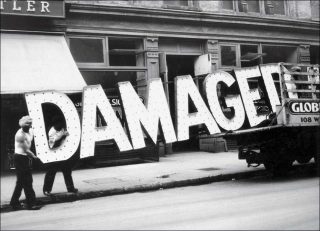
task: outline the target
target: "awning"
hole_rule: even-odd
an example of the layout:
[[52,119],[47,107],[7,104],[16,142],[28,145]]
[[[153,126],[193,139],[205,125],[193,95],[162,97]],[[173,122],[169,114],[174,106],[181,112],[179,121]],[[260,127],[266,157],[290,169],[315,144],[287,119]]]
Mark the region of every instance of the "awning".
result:
[[1,94],[18,94],[28,92],[48,90],[55,90],[68,93],[80,92],[86,84],[73,59],[65,39],[64,35],[46,35],[1,33],[1,81],[0,90]]

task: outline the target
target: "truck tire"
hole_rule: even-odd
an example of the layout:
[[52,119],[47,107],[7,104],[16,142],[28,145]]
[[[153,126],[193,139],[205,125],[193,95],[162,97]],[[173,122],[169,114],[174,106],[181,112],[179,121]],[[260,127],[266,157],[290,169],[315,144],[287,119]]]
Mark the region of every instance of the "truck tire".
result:
[[274,167],[274,163],[271,161],[265,161],[263,164],[266,170],[271,171],[272,171],[273,167]]
[[277,163],[270,161],[266,161],[263,163],[266,170],[271,172],[274,176],[281,176],[286,175],[289,170],[291,169],[292,165],[293,162],[290,161]]
[[273,176],[276,177],[286,176],[290,169],[291,169],[293,162],[291,161],[285,161],[287,162],[282,162],[275,164],[274,168],[273,169]]
[[298,163],[303,164],[308,163],[312,158],[312,156],[302,156],[302,155],[296,158],[296,159]]

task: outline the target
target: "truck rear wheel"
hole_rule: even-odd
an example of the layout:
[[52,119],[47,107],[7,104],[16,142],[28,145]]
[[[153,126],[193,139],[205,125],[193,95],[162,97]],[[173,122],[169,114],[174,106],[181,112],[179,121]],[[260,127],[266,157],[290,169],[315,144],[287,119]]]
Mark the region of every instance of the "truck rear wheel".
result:
[[300,156],[296,158],[296,159],[298,163],[303,164],[308,163],[312,158],[312,156]]
[[274,164],[273,162],[269,161],[265,161],[263,164],[266,170],[271,171],[272,171]]
[[266,170],[271,172],[275,178],[276,177],[285,176],[291,168],[293,163],[292,161],[288,161],[276,163],[271,161],[266,161],[263,163]]

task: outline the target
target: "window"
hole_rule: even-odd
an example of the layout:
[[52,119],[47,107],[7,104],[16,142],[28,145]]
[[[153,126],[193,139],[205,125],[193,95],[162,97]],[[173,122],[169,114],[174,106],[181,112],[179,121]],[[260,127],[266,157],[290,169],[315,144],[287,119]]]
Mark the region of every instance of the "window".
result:
[[[286,13],[286,4],[287,0],[220,0],[221,4],[221,9],[226,10],[233,10],[237,12],[252,13],[261,13],[269,15],[285,15]],[[311,0],[311,4],[313,1],[315,0]],[[319,3],[317,2],[318,3],[314,3],[314,5]]]
[[252,12],[259,13],[260,11],[260,7],[259,0],[238,0],[238,7],[240,12]]
[[310,63],[313,64],[320,64],[320,47],[318,46],[310,46]]
[[143,43],[142,39],[131,39],[125,38],[121,39],[117,38],[109,38],[108,42],[109,52],[109,62],[110,66],[144,66],[143,57],[144,56]]
[[221,1],[222,7],[222,9],[231,10],[233,10],[234,9],[233,2],[232,0],[231,1],[227,0],[229,1],[223,0]]
[[71,52],[75,60],[80,68],[98,68],[118,67],[122,66],[131,67],[145,67],[145,59],[144,42],[142,38],[134,38],[112,37],[104,37],[100,38],[96,37],[69,37],[69,44]]
[[258,52],[258,45],[249,45],[241,44],[240,47],[240,51],[241,57],[240,59],[241,63],[241,67],[246,67],[255,66],[259,64],[260,64],[261,57],[264,55]]
[[165,0],[163,1],[165,5],[181,6],[188,6],[189,0]]
[[285,13],[285,6],[284,1],[286,0],[266,0],[265,3],[265,10],[266,14],[273,14],[284,15]]
[[199,6],[199,2],[195,0],[163,0],[163,5],[165,8],[180,9],[194,10],[198,10]]
[[102,38],[70,38],[69,40],[70,50],[74,58],[77,63],[105,63],[104,53],[104,39]]
[[236,53],[237,47],[234,45],[221,45],[220,47],[221,65],[222,66],[237,66],[237,61],[236,63],[237,57],[237,51]]
[[311,7],[311,13],[312,19],[319,21],[319,0],[312,0],[310,1]]
[[88,85],[92,85],[101,84],[101,85],[106,91],[107,95],[118,95],[117,88],[117,83],[123,81],[129,81],[134,86],[138,85],[137,84],[137,75],[138,75],[143,73],[132,71],[100,71],[94,70],[90,71],[84,70],[86,71],[81,71],[81,73],[84,79]]
[[262,46],[262,52],[266,54],[265,55],[263,58],[263,63],[275,63],[280,62],[297,63],[298,61],[297,51],[297,47],[283,46],[263,45]]
[[[73,36],[69,36],[69,44],[71,52],[85,81],[89,85],[101,84],[102,87],[108,95],[117,95],[117,83],[123,81],[130,81],[135,86],[141,80],[145,79],[147,70],[145,62],[144,38],[122,37],[95,37]],[[141,91],[141,88],[137,89]]]

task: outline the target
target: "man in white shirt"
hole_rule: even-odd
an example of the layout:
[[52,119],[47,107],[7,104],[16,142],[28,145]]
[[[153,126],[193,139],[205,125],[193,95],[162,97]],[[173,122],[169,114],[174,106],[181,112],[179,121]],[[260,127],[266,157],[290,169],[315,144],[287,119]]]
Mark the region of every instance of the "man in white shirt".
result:
[[[63,174],[66,186],[68,192],[72,192],[75,193],[79,191],[75,188],[72,177],[72,168],[74,164],[73,158],[70,158],[70,160],[62,161],[48,164],[47,167],[48,169],[44,180],[43,193],[48,196],[50,195],[53,185],[55,177],[57,171],[61,170]],[[49,134],[49,147],[53,149],[59,147],[65,138],[65,137],[69,135],[65,128],[63,119],[57,116],[53,118],[53,127],[49,131],[48,136]]]
[[31,128],[32,124],[32,119],[28,116],[23,116],[19,121],[20,128],[17,132],[15,136],[15,147],[14,162],[16,170],[17,179],[16,184],[10,203],[13,209],[18,209],[22,208],[21,203],[20,205],[19,199],[21,195],[23,188],[26,198],[27,209],[32,210],[36,210],[42,208],[35,205],[35,199],[36,199],[32,184],[33,182],[30,163],[30,158],[37,159],[34,153],[30,150],[33,139],[33,133]]

